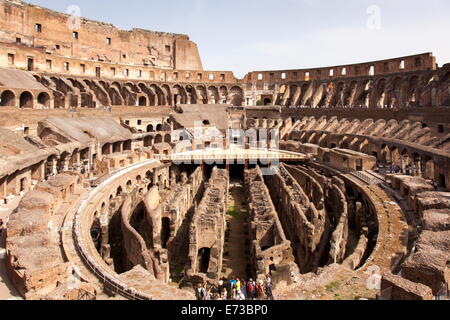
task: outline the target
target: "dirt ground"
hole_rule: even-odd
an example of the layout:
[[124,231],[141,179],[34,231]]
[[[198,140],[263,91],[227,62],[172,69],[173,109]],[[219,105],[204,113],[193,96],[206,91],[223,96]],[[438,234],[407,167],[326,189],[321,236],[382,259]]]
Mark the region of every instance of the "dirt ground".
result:
[[246,269],[247,268],[249,253],[248,254],[249,246],[247,242],[248,237],[247,212],[244,202],[244,190],[241,184],[230,185],[230,190],[228,206],[227,223],[229,227],[227,230],[228,235],[225,240],[223,266],[225,272],[223,273],[225,278],[236,277],[242,279],[247,279],[248,277]]

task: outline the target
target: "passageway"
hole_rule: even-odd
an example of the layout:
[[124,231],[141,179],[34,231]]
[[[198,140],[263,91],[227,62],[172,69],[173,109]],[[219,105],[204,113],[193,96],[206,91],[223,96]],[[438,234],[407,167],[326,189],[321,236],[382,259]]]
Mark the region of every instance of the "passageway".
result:
[[227,221],[227,230],[224,248],[223,271],[223,276],[227,278],[234,277],[248,279],[251,275],[250,271],[249,253],[248,218],[248,214],[245,201],[245,192],[242,180],[231,174],[231,182],[229,195]]

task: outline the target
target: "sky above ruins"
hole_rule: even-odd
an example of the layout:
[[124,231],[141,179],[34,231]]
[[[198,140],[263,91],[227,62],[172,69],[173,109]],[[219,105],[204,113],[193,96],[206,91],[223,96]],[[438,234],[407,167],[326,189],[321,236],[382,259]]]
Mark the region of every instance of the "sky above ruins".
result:
[[91,19],[111,23],[122,29],[138,28],[187,34],[198,45],[205,70],[233,70],[238,78],[250,71],[322,67],[384,59],[433,51],[439,65],[450,63],[450,43],[448,39],[450,28],[450,1],[446,0],[330,0],[326,1],[304,0],[132,0],[125,1],[58,0],[29,0],[28,2],[65,13],[71,4],[79,6],[82,16]]

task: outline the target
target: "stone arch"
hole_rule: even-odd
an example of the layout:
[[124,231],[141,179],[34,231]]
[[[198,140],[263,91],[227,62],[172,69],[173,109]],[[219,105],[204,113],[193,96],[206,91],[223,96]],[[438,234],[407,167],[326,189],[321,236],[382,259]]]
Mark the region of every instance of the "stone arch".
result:
[[12,107],[16,106],[16,96],[14,92],[10,90],[6,90],[2,92],[1,97],[1,101],[0,106],[12,106]]
[[166,134],[164,137],[164,142],[169,143],[170,143],[172,138],[171,139],[171,134]]
[[225,86],[221,86],[219,89],[219,103],[222,104],[226,104],[228,101],[228,88]]
[[231,104],[235,106],[242,106],[243,102],[243,97],[244,97],[242,88],[238,86],[235,86],[230,89],[230,94]]
[[138,105],[141,106],[145,106],[149,105],[147,103],[147,98],[144,96],[140,96],[138,101]]
[[151,84],[149,87],[149,89],[155,96],[155,106],[165,105],[167,100],[166,100],[167,98],[164,94],[162,90],[159,86],[155,84]]
[[339,148],[344,149],[349,149],[349,142],[350,138],[347,136],[346,136],[340,141]]
[[386,90],[386,84],[387,82],[385,78],[382,78],[377,81],[376,86],[376,90],[374,100],[375,98],[375,103],[376,107],[380,108],[384,108],[386,106],[384,105],[389,105],[389,102],[387,101]]
[[391,160],[392,164],[397,165],[395,166],[400,166],[401,164],[401,160],[399,149],[395,146],[394,145],[391,149],[390,153],[391,155]]
[[391,152],[389,148],[386,144],[383,144],[381,147],[380,152],[381,158],[380,158],[382,162],[386,164],[391,163]]
[[152,136],[148,136],[144,138],[144,147],[151,147],[153,144],[153,138]]
[[147,132],[154,132],[154,128],[152,124],[151,124],[147,126]]
[[49,94],[46,92],[41,92],[38,96],[38,104],[42,105],[47,108],[50,108],[51,99]]
[[30,92],[26,91],[25,91],[21,93],[20,98],[20,108],[33,108],[34,105],[33,96]]
[[155,106],[157,105],[157,101],[156,93],[153,88],[148,87],[145,83],[142,82],[138,84],[138,86],[142,92],[146,94],[148,97],[148,103],[147,105],[151,106]]
[[184,89],[181,85],[175,84],[172,89],[173,101],[175,105],[182,104],[186,104],[187,102],[187,97],[186,93]]
[[196,89],[192,86],[191,85],[187,85],[184,89],[184,90],[186,97],[186,103],[191,104],[197,104],[198,97]]
[[202,86],[197,86],[196,88],[198,100],[202,102],[204,104],[208,104],[208,94],[205,86],[201,85]]
[[270,98],[265,98],[263,102],[264,105],[267,106],[272,104],[272,99]]
[[108,88],[107,91],[110,97],[111,104],[114,105],[123,105],[124,103],[124,101],[119,89],[115,86],[112,86]]
[[154,143],[156,144],[164,142],[163,141],[163,136],[161,134],[157,134],[155,137]]
[[343,100],[345,84],[344,82],[340,81],[337,85],[335,89],[334,93],[330,100],[330,103],[331,107],[343,106]]
[[208,89],[208,103],[213,104],[218,104],[220,103],[220,99],[219,92],[218,88],[214,86],[209,86]]
[[161,86],[161,89],[160,89],[163,96],[163,100],[161,103],[161,105],[173,105],[173,94],[169,86],[170,85],[165,84]]

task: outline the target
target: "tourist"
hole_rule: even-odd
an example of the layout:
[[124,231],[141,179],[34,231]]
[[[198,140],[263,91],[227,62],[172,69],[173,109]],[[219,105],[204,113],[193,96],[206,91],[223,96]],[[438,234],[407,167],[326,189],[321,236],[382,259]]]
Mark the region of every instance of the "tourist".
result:
[[247,283],[244,281],[242,281],[241,284],[241,288],[240,293],[243,298],[242,300],[247,300],[247,294],[246,289]]
[[230,283],[230,300],[235,300],[236,296],[236,281],[233,276],[233,278],[231,278]]
[[4,226],[4,224],[3,219],[0,219],[0,234],[1,236]]
[[267,297],[267,299],[272,300],[274,300],[272,290],[272,280],[269,274],[266,275],[265,284],[265,293]]
[[206,300],[207,296],[207,293],[203,285],[199,283],[196,290],[196,296],[197,300]]
[[241,282],[239,278],[237,278],[236,281],[236,291],[237,293],[240,292],[241,288]]
[[206,283],[204,284],[205,298],[202,300],[211,300],[211,291],[212,287],[209,287],[208,289],[208,283]]
[[222,300],[227,300],[228,296],[228,293],[226,287],[222,287],[219,299]]
[[248,300],[253,300],[255,299],[256,287],[254,282],[251,278],[247,284],[247,294]]
[[264,284],[263,280],[259,280],[257,286],[257,291],[259,300],[263,300],[264,298]]

